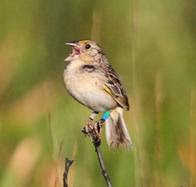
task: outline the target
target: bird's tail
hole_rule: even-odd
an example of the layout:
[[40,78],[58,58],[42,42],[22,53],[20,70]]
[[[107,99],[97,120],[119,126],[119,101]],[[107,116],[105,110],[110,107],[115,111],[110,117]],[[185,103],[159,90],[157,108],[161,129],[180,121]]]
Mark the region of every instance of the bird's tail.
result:
[[110,117],[106,120],[106,138],[108,143],[110,147],[114,148],[118,148],[120,146],[124,146],[126,147],[132,144],[132,142],[127,129],[123,117],[123,109],[119,107],[117,107],[110,113]]

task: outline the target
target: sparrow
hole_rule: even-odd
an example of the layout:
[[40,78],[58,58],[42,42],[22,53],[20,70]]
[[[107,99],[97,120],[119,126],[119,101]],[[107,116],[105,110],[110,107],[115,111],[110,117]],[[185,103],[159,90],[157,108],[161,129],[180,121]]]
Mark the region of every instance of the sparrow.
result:
[[123,116],[123,110],[129,110],[129,105],[128,98],[117,73],[112,67],[107,58],[105,54],[99,45],[95,41],[89,40],[82,40],[78,41],[72,41],[65,44],[72,48],[72,53],[64,60],[68,62],[65,69],[63,75],[65,86],[70,95],[76,100],[83,105],[87,107],[93,111],[88,119],[88,122],[93,121],[98,113],[103,113],[101,120],[105,123],[106,140],[110,147],[115,148],[122,146],[128,146],[132,144]]

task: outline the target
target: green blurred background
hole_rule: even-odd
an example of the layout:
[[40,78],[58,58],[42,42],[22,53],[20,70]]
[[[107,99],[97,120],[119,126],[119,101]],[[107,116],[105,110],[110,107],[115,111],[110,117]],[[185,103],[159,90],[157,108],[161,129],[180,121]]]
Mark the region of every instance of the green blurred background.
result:
[[121,76],[124,86],[128,93],[131,105],[131,110],[125,113],[125,118],[133,140],[133,147],[129,150],[110,150],[104,140],[102,146],[103,155],[114,187],[192,187],[196,186],[196,66],[196,8],[194,0],[164,0],[139,0],[110,1],[102,0],[97,1],[87,0],[19,0],[15,1],[1,0],[0,5],[0,113],[0,187],[58,187],[62,186],[62,173],[65,156],[76,160],[69,174],[70,187],[100,187],[105,185],[101,175],[92,144],[80,132],[88,116],[90,111],[72,99],[65,90],[62,76],[65,65],[64,59],[71,51],[64,45],[67,41],[90,38],[97,41],[103,48],[113,66]]

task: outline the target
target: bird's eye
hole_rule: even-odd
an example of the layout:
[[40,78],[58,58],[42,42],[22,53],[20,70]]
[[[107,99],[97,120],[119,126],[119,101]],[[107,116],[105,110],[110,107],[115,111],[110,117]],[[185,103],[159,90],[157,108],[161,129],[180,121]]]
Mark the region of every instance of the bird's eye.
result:
[[88,44],[86,44],[85,47],[87,49],[89,49],[91,46]]

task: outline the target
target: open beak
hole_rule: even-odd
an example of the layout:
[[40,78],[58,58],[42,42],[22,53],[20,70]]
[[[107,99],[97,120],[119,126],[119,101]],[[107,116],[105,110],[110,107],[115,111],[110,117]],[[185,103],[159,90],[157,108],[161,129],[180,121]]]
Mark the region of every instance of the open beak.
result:
[[66,42],[68,43],[64,43],[67,45],[71,47],[72,47],[72,53],[64,60],[66,61],[70,61],[74,59],[74,57],[78,56],[80,54],[80,50],[78,44],[75,42]]

